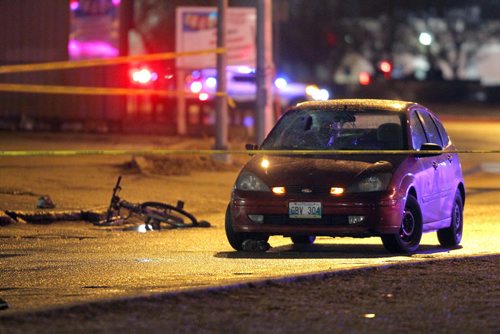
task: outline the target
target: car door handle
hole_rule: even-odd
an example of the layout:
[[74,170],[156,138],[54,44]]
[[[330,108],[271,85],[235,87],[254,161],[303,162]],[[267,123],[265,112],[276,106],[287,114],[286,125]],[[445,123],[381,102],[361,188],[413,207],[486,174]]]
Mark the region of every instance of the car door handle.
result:
[[439,164],[435,161],[434,162],[433,160],[432,165],[435,170],[438,168]]

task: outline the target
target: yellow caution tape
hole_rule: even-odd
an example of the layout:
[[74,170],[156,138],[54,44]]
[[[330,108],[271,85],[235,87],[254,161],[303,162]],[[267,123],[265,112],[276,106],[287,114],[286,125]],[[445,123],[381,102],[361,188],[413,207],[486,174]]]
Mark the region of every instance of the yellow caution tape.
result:
[[234,108],[236,108],[236,104],[234,100],[229,96],[227,96],[227,102],[229,106],[229,107]]
[[81,68],[97,66],[114,65],[138,61],[151,61],[171,59],[179,57],[203,55],[206,54],[218,54],[225,53],[227,49],[221,48],[217,48],[215,49],[211,49],[195,51],[181,52],[173,52],[150,54],[146,55],[128,56],[105,59],[77,60],[79,61],[62,61],[42,63],[33,64],[15,65],[0,66],[0,74],[9,73],[29,72],[40,71]]
[[[198,97],[198,94],[182,91],[173,91],[153,89],[141,89],[119,88],[94,87],[74,86],[41,85],[9,84],[0,84],[0,91],[12,92],[31,93],[58,94],[96,95],[146,95],[167,96],[165,97],[183,95],[187,97]],[[227,93],[218,92],[216,93],[207,93],[212,96],[227,96]]]
[[[197,150],[153,149],[140,150],[126,149],[122,150],[116,149],[108,150],[42,150],[20,151],[0,151],[0,157],[16,157],[39,156],[71,156],[94,155],[135,155],[139,156],[152,155],[219,155],[223,154],[230,155],[256,154],[263,155],[397,155],[436,154],[436,151],[395,150],[386,151],[382,150],[373,151],[361,150],[266,150],[219,150],[215,149]],[[451,152],[443,152],[443,154],[449,153],[470,154],[499,154],[500,150],[459,150]]]

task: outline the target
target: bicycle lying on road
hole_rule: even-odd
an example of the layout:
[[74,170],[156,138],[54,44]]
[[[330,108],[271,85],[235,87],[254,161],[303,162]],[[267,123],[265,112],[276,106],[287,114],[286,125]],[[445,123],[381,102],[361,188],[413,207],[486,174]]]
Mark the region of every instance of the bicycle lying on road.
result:
[[160,202],[154,202],[152,201],[140,203],[132,203],[120,198],[119,193],[121,189],[121,176],[119,176],[113,191],[109,207],[106,213],[105,219],[96,224],[102,226],[118,225],[123,223],[130,218],[134,216],[140,218],[144,223],[147,230],[159,230],[163,224],[175,228],[198,227],[210,227],[210,223],[203,220],[199,221],[191,214],[184,210],[184,201],[178,201],[176,206]]

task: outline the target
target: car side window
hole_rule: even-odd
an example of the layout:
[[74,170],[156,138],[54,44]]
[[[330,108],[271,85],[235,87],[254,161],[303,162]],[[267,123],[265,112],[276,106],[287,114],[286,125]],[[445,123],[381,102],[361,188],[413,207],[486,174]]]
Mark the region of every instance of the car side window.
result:
[[439,132],[443,145],[441,146],[446,147],[449,143],[449,137],[443,125],[437,118],[433,117],[432,118]]
[[413,148],[416,149],[420,149],[421,145],[427,141],[426,135],[421,123],[415,110],[411,113],[410,120],[410,128],[412,136],[412,140]]
[[443,146],[439,132],[434,122],[431,118],[431,117],[427,112],[419,111],[418,114],[419,114],[422,121],[427,138],[430,143],[439,144],[437,145]]

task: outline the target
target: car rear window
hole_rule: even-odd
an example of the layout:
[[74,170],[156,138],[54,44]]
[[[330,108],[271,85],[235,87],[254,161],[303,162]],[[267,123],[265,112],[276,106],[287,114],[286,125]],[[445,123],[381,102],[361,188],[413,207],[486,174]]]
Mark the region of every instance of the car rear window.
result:
[[371,111],[320,109],[301,109],[290,111],[283,116],[271,132],[262,145],[262,149],[289,149],[314,150],[398,150],[407,148],[400,114],[390,111],[371,110]]

